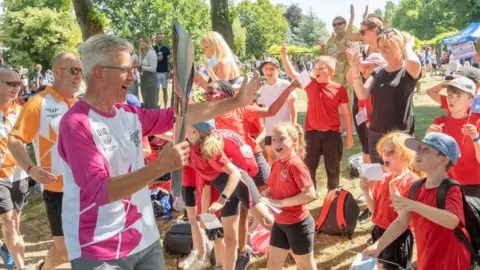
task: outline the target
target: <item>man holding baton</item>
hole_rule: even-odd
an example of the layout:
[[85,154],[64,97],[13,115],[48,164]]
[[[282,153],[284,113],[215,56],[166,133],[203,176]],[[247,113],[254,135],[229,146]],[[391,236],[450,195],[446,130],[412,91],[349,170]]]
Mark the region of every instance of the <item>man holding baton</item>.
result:
[[[85,44],[82,61],[87,89],[83,100],[74,105],[61,121],[58,147],[65,169],[64,200],[62,218],[65,237],[72,266],[72,269],[111,269],[117,267],[121,269],[166,269],[159,238],[159,234],[154,218],[147,187],[150,182],[166,173],[183,167],[188,160],[189,150],[188,143],[182,142],[172,147],[167,147],[160,153],[157,161],[144,167],[141,140],[142,136],[161,134],[173,128],[174,120],[174,109],[146,110],[122,104],[126,100],[127,88],[134,79],[132,62],[130,56],[132,45],[126,41],[115,36],[102,34],[91,37]],[[245,79],[238,96],[230,99],[202,104],[188,104],[188,114],[185,121],[191,124],[210,119],[251,103],[257,96],[256,92],[262,84],[259,77],[247,83]]]

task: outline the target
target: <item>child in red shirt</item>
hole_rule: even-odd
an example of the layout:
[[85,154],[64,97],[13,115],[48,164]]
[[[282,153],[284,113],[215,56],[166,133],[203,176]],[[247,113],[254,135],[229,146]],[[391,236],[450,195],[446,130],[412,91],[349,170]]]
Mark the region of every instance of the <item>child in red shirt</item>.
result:
[[275,222],[271,231],[270,242],[270,251],[268,263],[268,269],[282,269],[286,258],[291,249],[296,263],[300,269],[317,269],[313,254],[313,249],[315,230],[315,225],[307,206],[308,202],[315,199],[316,195],[311,177],[307,167],[303,162],[306,146],[302,127],[298,124],[294,125],[290,123],[282,123],[275,126],[272,133],[272,146],[278,158],[272,165],[272,172],[268,181],[268,188],[263,194],[270,203],[282,210],[280,214],[274,213]]
[[470,110],[476,90],[476,87],[473,81],[465,77],[461,77],[453,80],[450,82],[442,85],[447,91],[447,104],[450,115],[437,117],[427,131],[427,134],[431,132],[441,132],[454,138],[459,146],[461,154],[457,164],[450,170],[449,176],[459,182],[462,186],[466,195],[480,197],[480,139],[479,135],[480,125],[480,114],[470,114]]
[[213,120],[209,120],[186,127],[186,131],[191,147],[188,163],[204,181],[209,181],[214,188],[220,193],[220,198],[207,209],[202,209],[202,211],[214,213],[220,210],[221,214],[224,233],[225,250],[222,262],[224,269],[234,269],[237,256],[237,243],[239,212],[240,203],[247,208],[254,217],[266,228],[271,228],[273,220],[266,207],[260,200],[260,196],[251,177],[257,174],[258,169],[251,149],[238,134],[229,130],[215,130],[215,124]]
[[364,251],[364,255],[377,257],[387,246],[401,235],[412,224],[417,244],[417,270],[431,270],[470,269],[471,256],[467,248],[457,237],[454,232],[454,228],[459,228],[468,238],[468,233],[465,229],[465,217],[463,207],[462,192],[459,186],[452,187],[446,195],[445,210],[437,208],[436,198],[438,189],[441,183],[448,177],[447,173],[450,167],[456,164],[460,154],[458,146],[453,138],[441,133],[431,132],[421,141],[413,139],[407,139],[404,144],[409,148],[417,152],[415,159],[415,169],[426,173],[426,182],[419,188],[413,200],[402,196],[396,186],[392,186],[390,190],[391,202],[399,216],[390,225],[380,239]]
[[[410,187],[413,181],[417,180],[420,178],[409,169],[413,164],[415,153],[404,145],[404,141],[411,136],[400,132],[392,132],[381,138],[377,145],[377,150],[384,162],[384,167],[386,171],[383,181],[369,181],[365,178],[361,176],[360,186],[364,194],[368,209],[373,213],[372,222],[375,225],[372,231],[372,240],[377,241],[385,232],[388,227],[398,216],[398,215],[391,206],[390,197],[390,186],[393,185],[397,188],[402,196],[408,196]],[[398,269],[397,265],[386,263],[388,261],[399,265],[405,269],[410,269],[413,249],[413,236],[411,230],[407,229],[381,252],[378,257],[381,261],[378,269]]]
[[[349,99],[346,89],[341,85],[330,80],[335,72],[336,62],[334,58],[327,56],[321,56],[316,60],[314,72],[314,77],[311,76],[309,85],[302,85],[307,94],[308,100],[308,104],[305,122],[305,139],[308,146],[308,150],[306,154],[305,162],[310,172],[316,190],[316,172],[322,155],[324,156],[324,160],[328,184],[328,191],[337,188],[340,178],[340,164],[343,153],[343,145],[340,130],[340,117],[339,110],[341,110],[347,129],[345,146],[348,150],[354,146],[352,116],[349,104]],[[287,47],[283,45],[281,51],[282,61],[287,74],[292,80],[296,80],[299,74],[294,69],[287,55]]]

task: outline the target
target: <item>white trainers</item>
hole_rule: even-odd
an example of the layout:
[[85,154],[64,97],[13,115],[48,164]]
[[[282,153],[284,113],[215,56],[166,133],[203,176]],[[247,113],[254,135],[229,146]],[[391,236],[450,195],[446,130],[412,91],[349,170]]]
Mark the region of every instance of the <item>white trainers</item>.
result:
[[[205,259],[202,260],[198,258],[197,259],[191,266],[189,269],[190,270],[203,270],[211,267],[212,265],[208,257],[206,255]],[[186,269],[185,267],[184,269]]]
[[188,269],[197,259],[198,255],[198,251],[196,250],[192,250],[190,254],[184,259],[183,259],[178,263],[178,267],[182,269]]

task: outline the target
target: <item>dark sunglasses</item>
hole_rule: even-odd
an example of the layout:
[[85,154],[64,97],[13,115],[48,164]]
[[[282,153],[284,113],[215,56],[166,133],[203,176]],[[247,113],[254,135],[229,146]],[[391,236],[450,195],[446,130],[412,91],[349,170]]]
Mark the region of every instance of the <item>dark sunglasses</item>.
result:
[[74,76],[80,74],[78,73],[83,73],[83,72],[82,68],[72,67],[68,67],[70,68],[64,67],[66,68],[56,68],[62,70],[69,69],[72,76],[73,74]]
[[361,30],[359,31],[362,36],[365,36],[367,32],[375,28],[370,28],[366,30]]
[[345,24],[345,22],[340,22],[338,23],[333,23],[332,26],[335,27],[340,26]]
[[24,84],[21,82],[12,82],[2,81],[0,82],[4,83],[8,86],[14,88],[20,87]]

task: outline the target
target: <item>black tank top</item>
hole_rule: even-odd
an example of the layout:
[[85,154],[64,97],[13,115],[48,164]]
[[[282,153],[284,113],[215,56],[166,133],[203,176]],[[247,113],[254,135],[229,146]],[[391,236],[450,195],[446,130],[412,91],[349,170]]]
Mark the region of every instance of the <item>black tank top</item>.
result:
[[372,102],[372,110],[370,122],[370,129],[376,132],[382,133],[386,133],[393,130],[403,131],[413,135],[414,131],[413,98],[414,90],[419,79],[415,79],[408,73],[404,67],[397,71],[393,72],[387,72],[384,67],[380,67],[372,74],[375,80],[371,90]]

